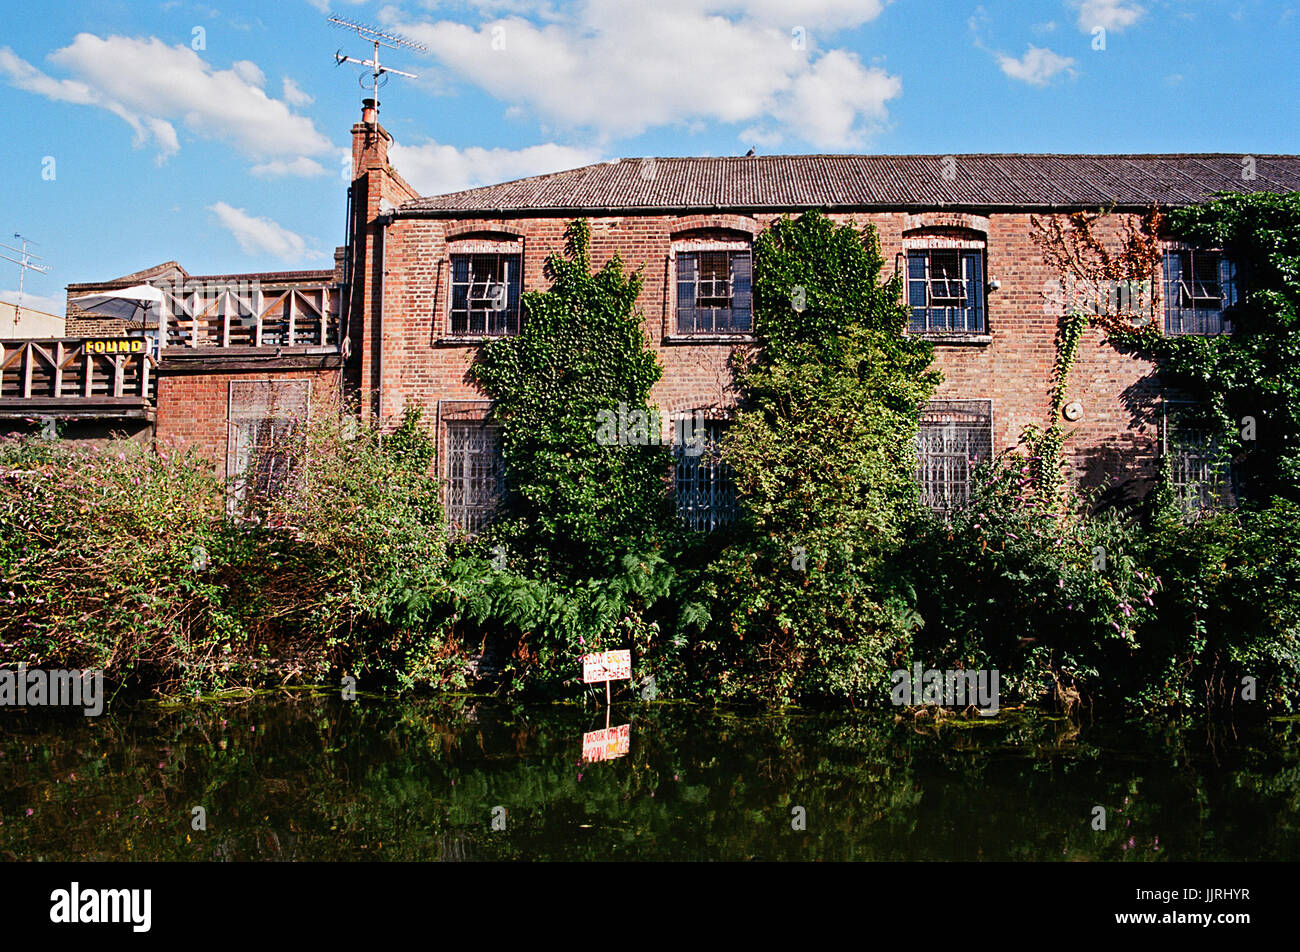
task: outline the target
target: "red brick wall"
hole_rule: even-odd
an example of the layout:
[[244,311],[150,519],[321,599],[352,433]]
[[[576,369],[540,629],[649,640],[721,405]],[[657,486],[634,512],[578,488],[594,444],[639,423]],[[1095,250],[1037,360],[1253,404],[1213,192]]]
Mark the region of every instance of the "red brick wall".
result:
[[312,407],[338,394],[339,370],[269,370],[265,371],[230,371],[163,376],[158,379],[157,415],[155,435],[158,446],[194,447],[210,458],[218,475],[224,477],[227,446],[227,424],[229,404],[229,384],[233,381],[256,380],[310,380]]
[[[550,284],[542,272],[547,255],[563,250],[566,218],[535,218],[397,220],[386,228],[384,253],[382,352],[374,357],[382,418],[391,423],[410,403],[421,405],[432,420],[439,399],[482,399],[466,374],[479,345],[442,343],[447,333],[449,239],[476,230],[521,235],[524,243],[523,290],[545,289]],[[1046,425],[1059,308],[1050,312],[1044,293],[1058,277],[1049,270],[1032,240],[1028,213],[993,213],[987,217],[987,276],[1001,281],[1000,290],[988,292],[986,313],[991,343],[937,344],[935,361],[946,377],[936,397],[993,400],[995,451],[1016,445],[1025,424]],[[732,342],[677,344],[664,342],[672,327],[670,254],[674,235],[692,228],[732,227],[752,231],[766,226],[773,216],[622,216],[591,219],[593,266],[598,268],[617,252],[630,268],[642,268],[645,280],[640,306],[648,333],[665,371],[652,396],[665,412],[733,403],[728,359],[738,344]],[[1070,444],[1079,468],[1100,479],[1098,459],[1107,456],[1106,472],[1140,463],[1151,431],[1141,408],[1153,394],[1150,365],[1117,353],[1091,328],[1084,336],[1067,400],[1079,400],[1085,410]],[[985,224],[978,216],[916,217],[900,211],[832,216],[836,221],[874,225],[881,237],[886,278],[895,271],[906,228],[931,228],[908,232],[908,237],[959,234],[969,239],[982,233],[955,230]]]

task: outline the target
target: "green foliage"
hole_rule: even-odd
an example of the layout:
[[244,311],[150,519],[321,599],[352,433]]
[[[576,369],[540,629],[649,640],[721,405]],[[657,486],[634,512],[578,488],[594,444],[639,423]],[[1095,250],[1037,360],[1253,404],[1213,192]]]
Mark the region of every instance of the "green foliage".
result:
[[[898,278],[881,284],[882,261],[875,232],[835,225],[817,212],[778,221],[755,242],[756,333],[761,344],[754,358],[737,369],[743,404],[724,442],[723,456],[733,469],[745,510],[730,542],[698,577],[699,589],[688,605],[710,604],[712,613],[696,648],[697,664],[721,695],[787,701],[797,699],[866,699],[886,683],[885,664],[900,651],[912,618],[903,595],[892,585],[890,565],[909,521],[917,512],[914,472],[918,410],[939,379],[927,369],[932,356],[929,344],[900,333],[906,320]],[[686,626],[699,625],[699,614],[682,613]]]
[[1117,701],[1123,697],[1116,679],[1138,652],[1138,627],[1150,616],[1159,578],[1142,559],[1141,526],[1115,512],[1087,515],[1082,501],[1066,491],[1069,505],[1061,508],[1061,498],[1040,493],[1033,456],[1008,452],[977,471],[969,505],[945,521],[930,521],[910,540],[903,557],[916,589],[924,626],[916,636],[918,655],[928,667],[997,668],[1009,697],[1033,702],[1052,697],[1067,703],[1072,691],[1088,701]]
[[[1235,332],[1216,336],[1168,336],[1137,332],[1118,336],[1123,345],[1160,363],[1162,381],[1189,394],[1205,411],[1200,421],[1220,436],[1223,455],[1236,457],[1250,497],[1261,502],[1275,495],[1300,501],[1300,193],[1277,194],[1261,193],[1225,195],[1205,204],[1171,209],[1169,219],[1173,235],[1201,247],[1221,247],[1238,265],[1244,294],[1230,314]],[[1256,440],[1242,441],[1243,419],[1249,416],[1256,420]]]
[[1141,631],[1143,649],[1129,674],[1134,683],[1132,700],[1136,705],[1248,710],[1252,705],[1241,702],[1242,677],[1254,677],[1259,705],[1293,712],[1300,703],[1300,505],[1276,498],[1271,504],[1232,511],[1204,512],[1189,520],[1165,518],[1154,521],[1144,539],[1146,558],[1161,580],[1155,613]]
[[615,571],[625,553],[651,551],[662,544],[672,517],[664,479],[669,460],[666,446],[633,442],[606,444],[597,439],[602,411],[650,414],[649,392],[662,373],[635,307],[643,283],[640,273],[627,275],[618,255],[592,274],[589,253],[589,225],[578,219],[568,226],[569,255],[552,255],[546,263],[554,282],[547,292],[528,292],[523,299],[527,317],[518,335],[493,341],[484,348],[472,374],[494,401],[494,417],[501,425],[510,497],[502,523],[485,538],[507,544],[514,563],[527,571],[579,580]]
[[[551,693],[576,685],[579,655],[596,648],[627,647],[616,639],[634,632],[642,639],[647,669],[655,669],[657,653],[644,612],[665,591],[674,571],[661,552],[675,532],[666,479],[670,458],[649,404],[649,392],[662,373],[635,307],[642,285],[641,273],[627,274],[617,254],[596,272],[591,271],[588,222],[576,219],[567,229],[568,253],[547,259],[552,288],[523,295],[527,316],[519,335],[490,342],[472,372],[494,403],[494,419],[500,424],[510,493],[503,515],[453,565],[454,610],[504,643],[510,657],[502,681],[506,689],[532,688]],[[638,413],[647,426],[638,434],[621,433],[617,420],[633,420]],[[507,554],[506,567],[487,560],[492,550]]]
[[5,660],[60,667],[102,668],[113,681],[167,693],[216,690],[226,686],[320,679],[339,668],[379,679],[456,683],[456,653],[429,607],[446,560],[436,482],[427,475],[432,449],[412,414],[388,440],[362,426],[353,440],[341,439],[338,413],[324,412],[307,432],[308,460],[288,495],[267,501],[253,522],[227,517],[223,491],[210,461],[197,454],[122,442],[99,451],[36,439],[0,440],[0,599],[7,603],[0,622]]

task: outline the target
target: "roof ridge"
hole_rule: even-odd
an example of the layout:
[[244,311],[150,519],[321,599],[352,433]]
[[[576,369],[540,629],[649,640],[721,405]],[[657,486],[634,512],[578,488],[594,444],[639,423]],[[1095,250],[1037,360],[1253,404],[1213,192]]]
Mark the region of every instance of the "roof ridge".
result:
[[[491,216],[499,213],[556,210],[737,208],[742,209],[790,209],[821,206],[848,208],[919,206],[1040,207],[1075,206],[1100,203],[1129,205],[1178,204],[1200,201],[1219,191],[1300,190],[1300,154],[1252,153],[1260,167],[1256,178],[1245,182],[1232,172],[1241,155],[1231,152],[1132,153],[999,153],[948,153],[965,169],[952,178],[935,171],[944,153],[821,153],[750,156],[627,156],[473,188],[414,198],[400,205],[399,217],[435,213]],[[663,168],[657,174],[643,174],[648,162]]]

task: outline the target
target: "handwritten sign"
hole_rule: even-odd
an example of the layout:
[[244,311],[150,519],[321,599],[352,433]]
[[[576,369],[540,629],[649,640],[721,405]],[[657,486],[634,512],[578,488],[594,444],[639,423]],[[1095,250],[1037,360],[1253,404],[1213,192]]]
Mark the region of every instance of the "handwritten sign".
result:
[[631,679],[631,654],[630,650],[624,649],[582,655],[583,677],[585,683]]
[[91,353],[98,354],[140,354],[145,352],[148,344],[147,340],[140,338],[126,338],[122,339],[105,339],[85,340],[84,345],[86,350]]
[[627,755],[630,749],[630,723],[614,727],[609,727],[584,734],[582,756],[585,762],[603,761]]

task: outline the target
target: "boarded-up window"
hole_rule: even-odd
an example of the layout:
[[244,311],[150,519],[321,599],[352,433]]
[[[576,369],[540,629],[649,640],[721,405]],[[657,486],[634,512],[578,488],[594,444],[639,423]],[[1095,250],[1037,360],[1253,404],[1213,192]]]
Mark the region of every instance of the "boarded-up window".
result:
[[449,401],[440,410],[442,425],[444,497],[447,517],[453,532],[475,535],[491,520],[506,495],[506,484],[500,431],[489,419],[489,406],[484,404],[458,405]]
[[930,401],[922,411],[918,439],[918,478],[921,488],[921,502],[935,512],[947,512],[963,507],[969,502],[972,477],[976,467],[992,457],[992,402],[987,400],[966,401]]
[[259,380],[255,381],[232,381],[229,386],[228,433],[226,468],[232,508],[246,508],[257,505],[288,491],[301,468],[309,408],[310,382],[297,380]]
[[696,415],[677,417],[674,422],[674,475],[676,504],[679,517],[692,529],[709,531],[734,520],[737,508],[735,487],[731,467],[721,459],[720,444],[725,425],[723,421],[705,420]]

